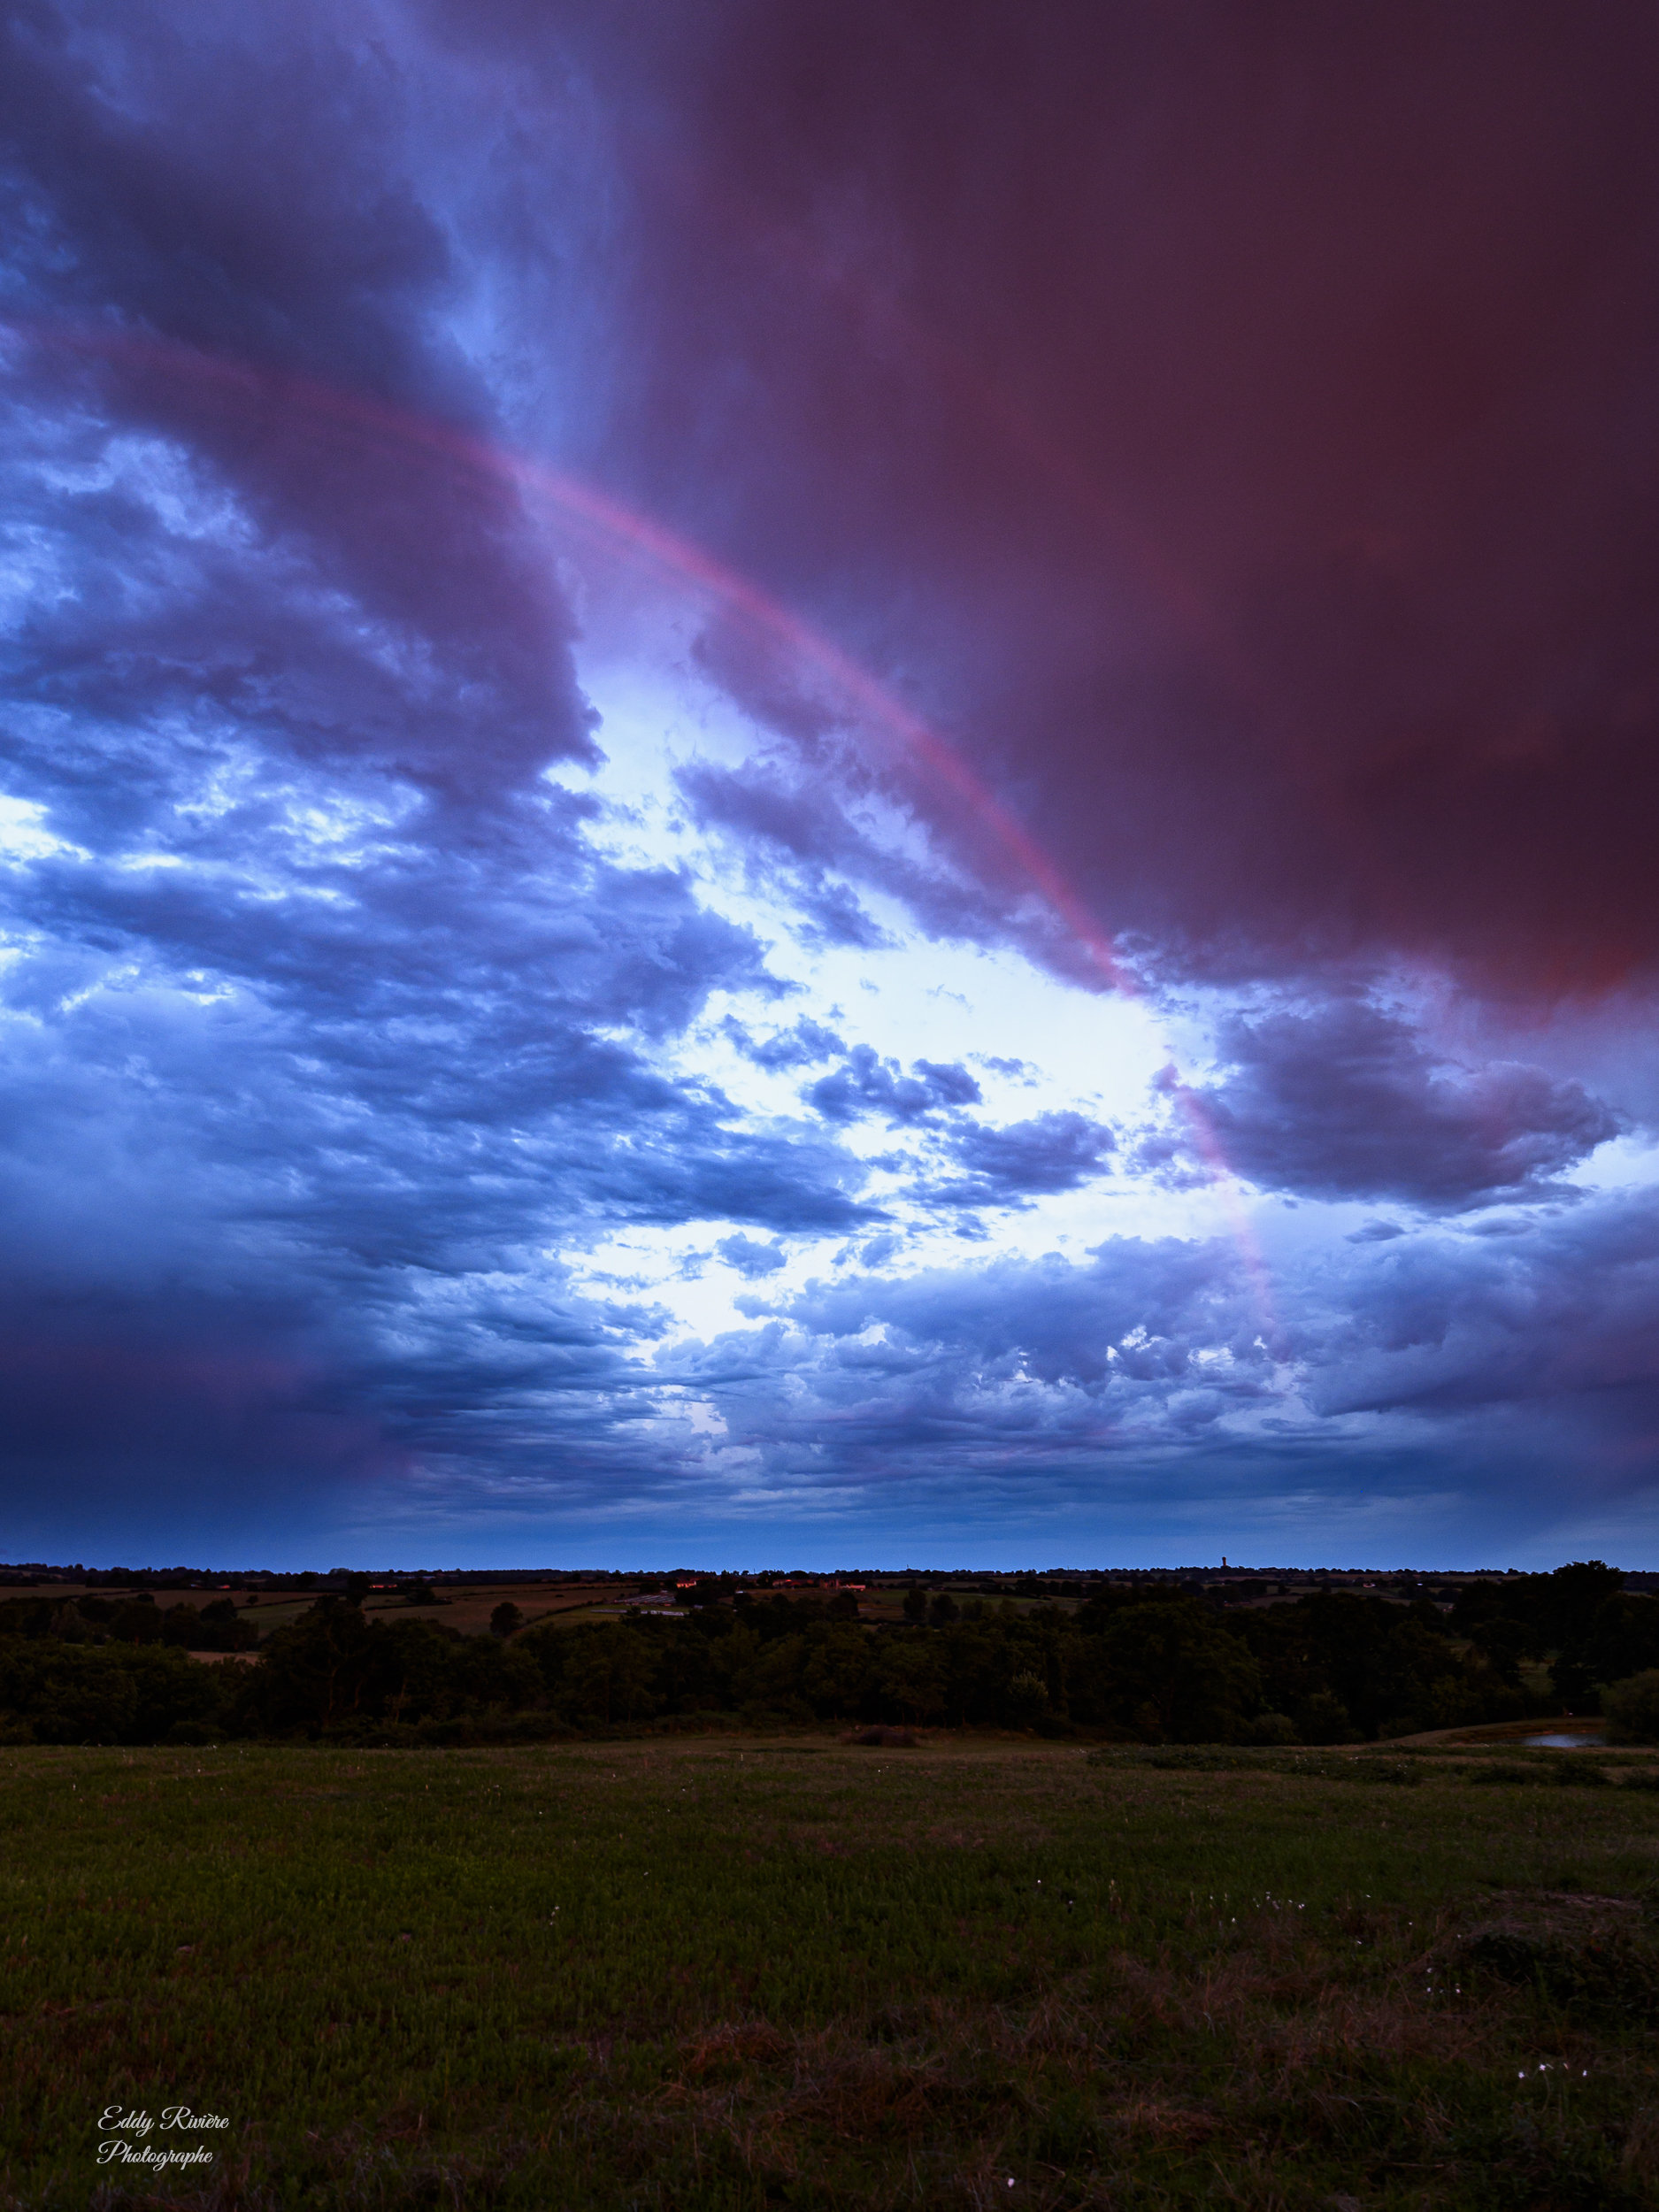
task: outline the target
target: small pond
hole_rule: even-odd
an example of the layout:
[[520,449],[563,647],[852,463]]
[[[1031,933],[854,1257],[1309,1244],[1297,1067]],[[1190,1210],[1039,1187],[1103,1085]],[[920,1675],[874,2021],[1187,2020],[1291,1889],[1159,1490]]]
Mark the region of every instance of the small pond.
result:
[[1601,1734],[1555,1732],[1525,1737],[1523,1740],[1525,1747],[1557,1749],[1572,1749],[1588,1747],[1605,1748],[1605,1740]]

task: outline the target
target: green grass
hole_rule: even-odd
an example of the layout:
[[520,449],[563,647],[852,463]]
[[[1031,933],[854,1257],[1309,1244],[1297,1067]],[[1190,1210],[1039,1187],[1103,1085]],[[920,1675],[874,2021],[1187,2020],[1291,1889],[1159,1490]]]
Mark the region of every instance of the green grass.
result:
[[[1594,2208],[1659,2204],[1659,1965],[1644,1900],[1659,1864],[1659,1791],[1556,1786],[1562,1763],[1503,1755],[1514,1779],[1475,1787],[1482,1757],[1110,1753],[972,1740],[874,1751],[818,1737],[372,1754],[232,1744],[211,1750],[0,1752],[5,1824],[0,2204],[32,2207],[396,2207],[651,2208],[1099,2206]],[[157,2178],[96,2163],[101,2112],[179,2104],[228,2117],[211,2167]]]

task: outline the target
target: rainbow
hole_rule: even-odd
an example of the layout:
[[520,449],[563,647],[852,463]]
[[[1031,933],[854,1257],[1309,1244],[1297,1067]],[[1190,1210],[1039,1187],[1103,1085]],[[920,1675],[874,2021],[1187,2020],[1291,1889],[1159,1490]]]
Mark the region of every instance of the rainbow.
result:
[[[565,529],[608,555],[643,560],[681,589],[689,585],[769,649],[782,653],[827,687],[851,725],[920,764],[971,814],[1063,925],[1104,988],[1147,1004],[1146,989],[1055,863],[941,733],[823,633],[696,544],[578,477],[530,456],[423,414],[293,373],[257,367],[148,334],[58,321],[26,323],[7,319],[0,331],[19,346],[127,365],[203,388],[262,415],[276,408],[341,427],[350,435],[420,452],[511,493],[527,506],[549,511]],[[1178,1071],[1172,1094],[1225,1212],[1256,1305],[1259,1342],[1275,1357],[1281,1340],[1266,1263],[1211,1115]]]

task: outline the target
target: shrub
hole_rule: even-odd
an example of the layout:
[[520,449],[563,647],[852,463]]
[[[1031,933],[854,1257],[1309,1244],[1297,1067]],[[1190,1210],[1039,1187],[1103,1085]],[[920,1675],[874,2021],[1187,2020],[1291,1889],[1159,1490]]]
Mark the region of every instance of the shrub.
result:
[[1606,1737],[1609,1743],[1659,1743],[1659,1668],[1649,1668],[1609,1686],[1603,1694],[1602,1702],[1607,1719]]
[[1279,1712],[1265,1711],[1256,1716],[1248,1725],[1245,1740],[1258,1746],[1292,1746],[1299,1744],[1302,1740],[1294,1724],[1288,1716]]
[[1299,1714],[1300,1732],[1303,1741],[1314,1745],[1349,1743],[1361,1740],[1360,1732],[1355,1729],[1347,1706],[1331,1690],[1320,1688],[1304,1701]]

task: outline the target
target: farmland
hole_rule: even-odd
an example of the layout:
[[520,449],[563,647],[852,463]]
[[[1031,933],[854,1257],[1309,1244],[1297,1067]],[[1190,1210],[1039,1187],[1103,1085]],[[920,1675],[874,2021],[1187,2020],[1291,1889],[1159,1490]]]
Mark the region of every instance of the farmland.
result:
[[[1648,1886],[1659,1870],[1659,1802],[1651,1754],[1518,1752],[1512,1745],[1296,1751],[1094,1747],[987,1734],[859,1744],[829,1730],[415,1752],[276,1745],[0,1751],[6,1829],[2,2202],[12,2207],[519,2207],[1279,2206],[1616,2207],[1659,2203],[1659,2085],[1649,2032],[1659,2009]],[[111,2139],[139,2150],[199,2142],[211,2157],[183,2171],[96,2157]],[[158,2116],[180,2103],[228,2124],[211,2135],[164,2134]]]

